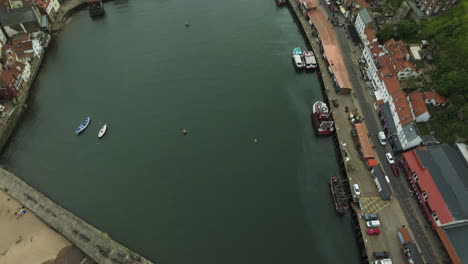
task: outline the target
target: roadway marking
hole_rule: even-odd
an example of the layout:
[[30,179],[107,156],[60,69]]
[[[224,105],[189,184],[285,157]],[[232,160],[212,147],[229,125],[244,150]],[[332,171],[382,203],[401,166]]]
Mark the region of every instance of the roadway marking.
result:
[[383,209],[389,205],[391,203],[388,201],[384,201],[382,200],[378,197],[370,197],[366,198],[361,198],[361,209],[364,214],[375,214]]

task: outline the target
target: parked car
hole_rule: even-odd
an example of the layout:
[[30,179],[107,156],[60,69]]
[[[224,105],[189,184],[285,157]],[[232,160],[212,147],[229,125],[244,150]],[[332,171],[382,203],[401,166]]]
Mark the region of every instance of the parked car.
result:
[[328,5],[331,12],[334,12],[334,7],[331,3]]
[[366,231],[367,234],[370,235],[376,235],[380,234],[380,230],[377,228],[368,228]]
[[335,19],[333,19],[332,22],[333,26],[336,26],[334,27],[338,26],[338,21]]
[[371,220],[373,221],[368,221],[367,220],[366,225],[368,228],[379,227],[380,227],[380,221],[378,220]]
[[339,105],[338,100],[335,98],[333,98],[332,101],[334,107],[338,107]]
[[377,220],[378,218],[379,217],[375,214],[365,214],[364,216],[364,220],[366,221]]
[[360,192],[359,185],[357,184],[353,184],[353,191],[356,197],[359,197],[360,196]]
[[379,132],[378,135],[378,139],[381,145],[386,145],[386,137],[384,132]]
[[395,164],[391,164],[390,166],[392,171],[395,176],[399,176],[400,174],[398,169],[396,165]]
[[389,163],[389,164],[393,165],[391,164],[395,164],[395,162],[393,158],[391,153],[386,153],[386,158]]
[[390,257],[388,252],[382,251],[384,252],[373,252],[373,256],[378,259],[381,258],[388,258]]
[[329,5],[331,4],[330,0],[325,0],[326,4]]

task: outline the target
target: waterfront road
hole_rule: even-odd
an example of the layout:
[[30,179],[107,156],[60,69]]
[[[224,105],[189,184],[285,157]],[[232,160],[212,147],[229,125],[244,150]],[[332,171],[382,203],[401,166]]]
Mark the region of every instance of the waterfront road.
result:
[[[345,27],[334,27],[337,37],[337,39],[343,54],[349,54],[349,56],[345,56],[344,59],[349,72],[350,79],[358,102],[367,127],[372,136],[372,140],[375,147],[376,153],[380,158],[382,167],[385,173],[389,176],[394,197],[398,199],[410,227],[415,237],[414,238],[423,254],[423,256],[427,261],[431,260],[437,263],[445,263],[448,259],[447,253],[443,249],[442,245],[435,233],[431,228],[414,198],[409,194],[409,187],[402,173],[400,177],[394,177],[389,165],[385,158],[385,153],[392,151],[389,145],[381,146],[378,141],[377,137],[377,133],[382,130],[374,103],[375,99],[371,95],[371,91],[361,77],[363,76],[360,70],[360,66],[358,61],[362,53],[361,47],[353,44],[349,36]],[[329,16],[331,15],[329,9],[325,7],[322,0],[321,10]]]

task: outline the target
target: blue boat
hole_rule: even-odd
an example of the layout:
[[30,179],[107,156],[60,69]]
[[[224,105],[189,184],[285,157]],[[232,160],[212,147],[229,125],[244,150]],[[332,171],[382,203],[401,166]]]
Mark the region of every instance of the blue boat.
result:
[[84,119],[80,124],[75,131],[76,134],[79,134],[87,128],[91,120],[90,117],[88,117]]
[[293,55],[298,55],[302,56],[303,54],[302,50],[298,47],[296,48],[294,48],[293,51]]

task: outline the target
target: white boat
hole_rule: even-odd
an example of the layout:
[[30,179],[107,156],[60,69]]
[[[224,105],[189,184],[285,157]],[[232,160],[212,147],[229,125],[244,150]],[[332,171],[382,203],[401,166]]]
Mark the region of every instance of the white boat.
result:
[[292,59],[296,67],[300,69],[304,68],[304,63],[302,55],[302,53],[301,49],[297,47],[298,48],[293,49],[293,52]]
[[98,138],[102,138],[103,137],[107,130],[107,124],[104,124],[104,125],[100,130],[98,134]]
[[303,55],[305,60],[305,65],[306,69],[313,69],[317,67],[317,64],[316,59],[313,52],[311,51],[304,51]]

